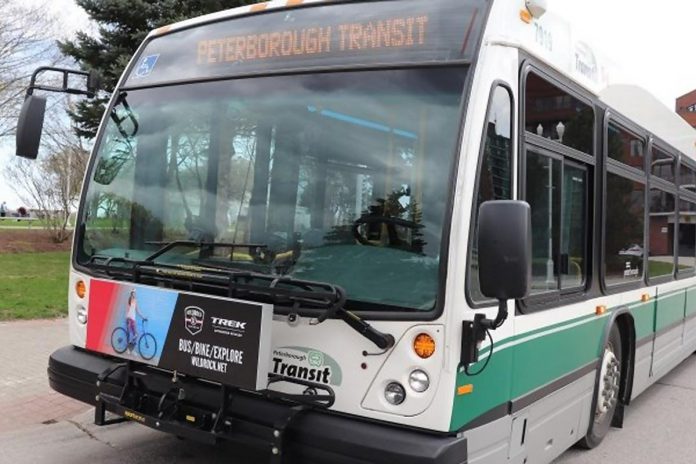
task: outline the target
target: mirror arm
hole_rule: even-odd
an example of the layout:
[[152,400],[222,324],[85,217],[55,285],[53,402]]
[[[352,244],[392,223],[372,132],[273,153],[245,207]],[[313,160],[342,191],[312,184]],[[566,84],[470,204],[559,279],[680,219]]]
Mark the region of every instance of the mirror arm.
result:
[[[36,69],[32,74],[29,86],[26,93],[28,95],[32,95],[35,90],[40,90],[52,92],[67,93],[77,95],[84,95],[90,98],[95,97],[97,91],[94,74],[89,72],[49,66],[43,66]],[[36,81],[39,75],[48,71],[54,71],[62,74],[62,87],[53,86],[37,85]],[[83,76],[87,78],[87,89],[83,90],[69,87],[69,75]]]
[[507,300],[503,299],[499,299],[498,304],[498,312],[496,317],[494,320],[484,319],[480,322],[485,329],[491,330],[495,330],[501,326],[504,323],[508,316],[507,305]]
[[504,323],[508,316],[507,305],[507,300],[503,299],[498,299],[498,312],[495,320],[487,319],[483,313],[476,313],[473,321],[464,321],[462,331],[462,341],[460,365],[467,366],[476,362],[479,360],[479,351],[481,344],[485,339],[488,331],[497,329]]

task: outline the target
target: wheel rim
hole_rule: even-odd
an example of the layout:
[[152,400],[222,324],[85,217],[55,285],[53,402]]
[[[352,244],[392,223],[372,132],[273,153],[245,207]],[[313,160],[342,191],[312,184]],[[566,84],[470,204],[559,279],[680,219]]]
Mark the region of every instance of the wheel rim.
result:
[[605,348],[602,362],[599,383],[599,391],[595,416],[597,421],[601,422],[608,413],[614,410],[618,400],[620,385],[620,363],[614,352],[613,347],[610,345]]

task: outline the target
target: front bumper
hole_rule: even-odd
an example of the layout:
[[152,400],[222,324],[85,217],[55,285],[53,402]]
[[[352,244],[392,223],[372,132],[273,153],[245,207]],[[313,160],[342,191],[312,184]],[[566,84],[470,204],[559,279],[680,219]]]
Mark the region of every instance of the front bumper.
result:
[[[259,395],[237,392],[222,401],[220,385],[193,378],[177,383],[177,390],[186,390],[171,412],[163,414],[161,401],[157,412],[152,408],[153,401],[172,390],[172,373],[145,366],[139,365],[128,374],[126,369],[114,369],[121,361],[68,346],[57,350],[50,356],[48,371],[49,383],[54,390],[89,404],[93,404],[151,427],[189,438],[212,442],[226,440],[246,445],[250,444],[267,453],[272,462],[311,464],[467,464],[467,447],[466,438],[440,434],[431,434],[311,409],[294,415],[297,409],[288,403],[271,401]],[[278,444],[278,429],[282,430],[282,461],[270,451]],[[211,426],[219,415],[225,417],[223,429]],[[126,378],[130,378],[127,396],[121,395]],[[106,381],[97,382],[100,375],[113,370]]]

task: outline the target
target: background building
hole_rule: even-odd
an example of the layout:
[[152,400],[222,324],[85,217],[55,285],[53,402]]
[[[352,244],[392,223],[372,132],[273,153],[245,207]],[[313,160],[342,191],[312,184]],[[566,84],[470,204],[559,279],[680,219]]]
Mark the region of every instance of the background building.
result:
[[676,110],[679,115],[688,122],[691,126],[696,128],[696,89],[676,99]]

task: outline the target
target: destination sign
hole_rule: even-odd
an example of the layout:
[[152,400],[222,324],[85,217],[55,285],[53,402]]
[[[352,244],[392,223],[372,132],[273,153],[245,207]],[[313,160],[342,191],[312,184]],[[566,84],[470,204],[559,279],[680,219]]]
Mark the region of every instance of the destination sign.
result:
[[473,59],[479,40],[488,2],[484,0],[396,0],[391,1],[357,2],[336,4],[321,3],[311,7],[267,12],[194,27],[152,39],[140,54],[126,82],[127,87],[194,79],[307,69],[322,67],[423,63]]

